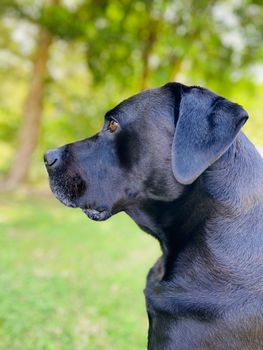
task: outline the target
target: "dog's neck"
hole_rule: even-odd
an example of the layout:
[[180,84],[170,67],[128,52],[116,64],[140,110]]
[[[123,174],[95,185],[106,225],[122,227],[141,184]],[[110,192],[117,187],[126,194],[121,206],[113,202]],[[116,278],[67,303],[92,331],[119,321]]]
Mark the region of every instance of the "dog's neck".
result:
[[263,199],[263,162],[261,157],[254,146],[241,131],[236,140],[226,153],[205,172],[202,177],[205,191],[213,198],[222,203],[237,214],[237,215],[244,214],[259,203],[262,203]]
[[160,244],[165,260],[166,279],[172,271],[175,260],[183,249],[201,236],[207,220],[216,210],[215,201],[202,191],[200,182],[196,181],[194,184],[187,187],[182,195],[178,199],[169,202],[154,200],[146,200],[141,202],[139,206],[128,211],[128,213],[133,219],[143,230],[157,238]]
[[[230,218],[229,222],[234,224],[254,207],[263,203],[263,194],[260,190],[260,183],[263,187],[263,169],[261,156],[257,155],[253,145],[248,141],[244,135],[240,134],[237,139],[227,152],[194,183],[192,185],[186,186],[183,193],[179,198],[169,202],[154,200],[144,200],[137,206],[131,209],[127,212],[142,229],[151,234],[159,240],[165,259],[165,274],[168,279],[173,270],[174,265],[180,253],[187,247],[200,245],[202,241],[206,241],[205,233],[207,224],[214,222],[213,228],[215,236],[221,234],[220,229],[220,223],[226,221],[225,218]],[[254,153],[252,158],[248,153]]]

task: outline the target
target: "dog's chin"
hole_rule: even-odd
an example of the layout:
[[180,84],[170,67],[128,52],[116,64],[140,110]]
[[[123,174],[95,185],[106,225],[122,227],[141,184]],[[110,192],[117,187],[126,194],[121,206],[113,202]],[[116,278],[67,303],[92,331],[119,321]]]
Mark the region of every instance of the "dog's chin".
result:
[[91,220],[98,221],[103,221],[107,219],[111,216],[111,212],[109,210],[105,209],[99,209],[101,210],[96,209],[86,208],[82,208],[82,210]]
[[63,204],[68,207],[81,209],[87,216],[89,218],[92,220],[97,221],[103,221],[111,217],[112,215],[111,211],[108,209],[100,207],[101,208],[93,208],[89,206],[83,206],[82,203],[79,203],[70,199],[66,196],[62,194],[55,191],[53,191],[53,193],[58,200]]
[[65,193],[65,191],[60,188],[52,183],[51,182],[50,186],[53,193],[56,198],[57,199],[64,205],[68,207],[81,209],[86,215],[86,216],[92,220],[97,221],[103,221],[111,217],[112,216],[112,212],[111,211],[108,207],[104,206],[96,206],[94,203],[93,205],[87,204],[87,199],[83,196],[78,196],[77,194],[69,192],[69,191]]

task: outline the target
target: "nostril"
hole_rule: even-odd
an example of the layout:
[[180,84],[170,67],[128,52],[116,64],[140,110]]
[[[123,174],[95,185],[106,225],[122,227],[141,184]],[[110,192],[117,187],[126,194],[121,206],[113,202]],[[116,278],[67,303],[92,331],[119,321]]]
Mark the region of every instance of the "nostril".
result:
[[60,157],[61,159],[61,154],[60,149],[53,149],[55,150],[50,150],[45,153],[44,158],[44,162],[47,168],[50,168],[58,165],[59,163]]
[[48,161],[49,160],[44,160],[45,164],[50,167],[54,165],[57,161],[57,158],[53,160],[53,162],[52,160],[50,164]]

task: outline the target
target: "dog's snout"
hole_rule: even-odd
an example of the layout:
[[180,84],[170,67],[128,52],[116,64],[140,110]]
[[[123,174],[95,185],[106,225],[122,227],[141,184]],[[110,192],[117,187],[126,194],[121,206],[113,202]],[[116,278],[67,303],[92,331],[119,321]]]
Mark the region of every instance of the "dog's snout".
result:
[[47,168],[54,168],[58,166],[61,162],[62,156],[62,150],[58,148],[56,149],[49,150],[45,153],[44,157],[44,161]]

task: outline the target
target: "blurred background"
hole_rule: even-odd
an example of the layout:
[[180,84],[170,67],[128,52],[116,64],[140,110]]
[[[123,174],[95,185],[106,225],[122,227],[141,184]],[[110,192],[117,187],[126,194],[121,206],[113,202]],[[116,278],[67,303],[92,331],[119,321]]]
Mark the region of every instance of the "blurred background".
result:
[[144,0],[0,0],[0,242],[0,349],[87,349],[92,350],[107,349],[145,349],[147,326],[143,293],[145,275],[160,252],[156,242],[140,231],[123,213],[103,223],[90,222],[81,212],[64,207],[50,195],[47,178],[42,159],[44,150],[92,135],[101,128],[105,112],[125,98],[143,89],[162,85],[169,81],[179,81],[186,84],[202,85],[244,106],[249,111],[250,119],[245,128],[247,135],[259,146],[263,146],[263,7],[262,0]]

